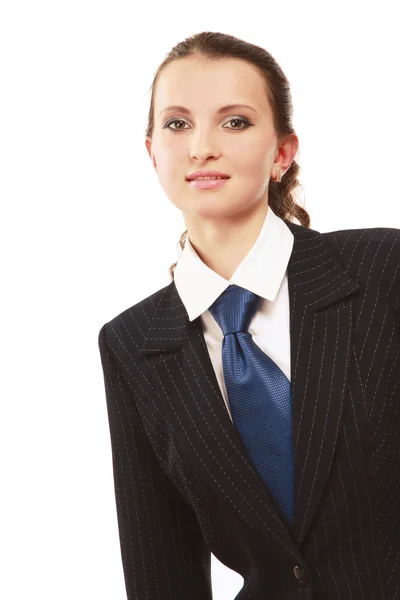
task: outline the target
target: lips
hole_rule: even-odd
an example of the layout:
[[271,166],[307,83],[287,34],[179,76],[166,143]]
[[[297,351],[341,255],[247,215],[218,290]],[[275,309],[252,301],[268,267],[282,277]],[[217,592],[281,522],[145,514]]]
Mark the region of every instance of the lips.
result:
[[196,179],[188,181],[189,186],[195,188],[199,190],[216,190],[222,188],[225,184],[231,178],[226,178],[204,179]]
[[228,177],[216,176],[198,176],[200,177],[190,178],[189,177],[188,181],[207,180],[222,179],[229,179]]
[[229,179],[230,177],[229,175],[216,171],[198,171],[194,172],[185,178],[189,181],[194,180],[198,178],[205,177],[217,177],[223,179]]

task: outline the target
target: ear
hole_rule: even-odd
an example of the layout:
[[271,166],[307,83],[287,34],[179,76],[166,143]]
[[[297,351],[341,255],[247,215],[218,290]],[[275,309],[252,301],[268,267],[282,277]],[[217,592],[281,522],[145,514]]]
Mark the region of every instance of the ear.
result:
[[156,170],[157,167],[155,158],[153,154],[152,153],[152,143],[150,139],[148,138],[146,138],[145,143],[147,151],[152,161],[153,165],[153,166]]
[[279,163],[281,167],[282,172],[282,176],[287,172],[296,156],[299,144],[299,141],[297,135],[293,133],[288,136],[281,144],[276,157],[274,163]]

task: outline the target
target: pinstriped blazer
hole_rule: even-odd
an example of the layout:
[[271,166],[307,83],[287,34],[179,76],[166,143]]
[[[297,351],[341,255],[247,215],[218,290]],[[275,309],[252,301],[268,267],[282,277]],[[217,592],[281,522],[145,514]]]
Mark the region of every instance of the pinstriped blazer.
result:
[[294,235],[294,245],[288,268],[290,312],[292,417],[295,466],[295,518],[293,528],[289,530],[253,465],[230,418],[222,398],[198,318],[190,322],[173,282],[102,325],[98,339],[104,378],[113,460],[114,484],[122,560],[128,600],[212,600],[211,552],[224,564],[245,579],[236,600],[343,600],[400,600],[400,230],[391,228],[354,229],[323,233],[284,220]]

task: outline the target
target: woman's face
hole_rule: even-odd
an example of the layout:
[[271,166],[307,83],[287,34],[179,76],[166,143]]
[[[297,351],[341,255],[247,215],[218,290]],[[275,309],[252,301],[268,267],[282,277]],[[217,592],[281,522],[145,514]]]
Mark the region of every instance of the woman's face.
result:
[[[161,185],[170,201],[192,221],[197,217],[206,218],[230,217],[256,207],[259,203],[267,204],[269,180],[274,161],[283,163],[263,80],[253,66],[239,59],[226,59],[212,60],[191,56],[173,62],[166,67],[157,82],[154,98],[154,129],[152,142],[146,138],[146,146],[155,168]],[[220,188],[203,190],[192,187],[185,179],[188,175],[199,169],[217,170],[229,175],[230,179]],[[244,104],[253,108],[235,107],[221,113],[217,112],[222,106]],[[190,113],[176,108],[166,108],[175,105],[185,107]]]

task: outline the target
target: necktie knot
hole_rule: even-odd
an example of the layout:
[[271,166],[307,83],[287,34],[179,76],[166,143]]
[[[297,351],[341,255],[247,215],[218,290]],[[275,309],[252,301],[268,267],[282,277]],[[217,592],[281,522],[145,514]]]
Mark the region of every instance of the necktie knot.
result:
[[230,333],[241,332],[247,332],[253,317],[258,307],[261,298],[254,293],[237,285],[231,284],[217,299],[210,307],[209,310],[223,332],[224,336]]

